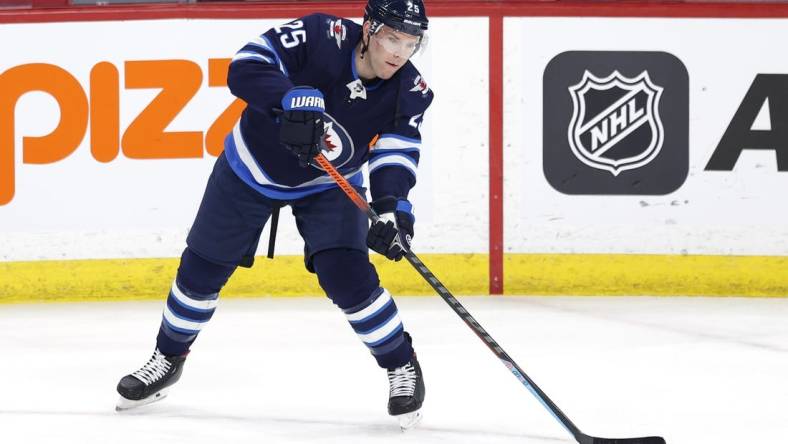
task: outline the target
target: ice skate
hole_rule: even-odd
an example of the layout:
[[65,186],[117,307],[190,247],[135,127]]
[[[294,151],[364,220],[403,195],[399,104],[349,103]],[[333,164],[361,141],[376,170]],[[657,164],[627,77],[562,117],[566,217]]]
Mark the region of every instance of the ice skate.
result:
[[421,421],[422,415],[420,411],[425,395],[425,390],[422,373],[417,359],[415,353],[412,357],[411,361],[400,367],[387,370],[390,387],[390,392],[388,406],[388,410],[389,414],[397,418],[403,431],[405,431],[415,426]]
[[177,382],[181,376],[186,355],[168,357],[156,349],[148,362],[140,369],[122,378],[117,387],[120,397],[116,406],[116,411],[123,411],[149,404],[164,399],[167,395],[170,386]]

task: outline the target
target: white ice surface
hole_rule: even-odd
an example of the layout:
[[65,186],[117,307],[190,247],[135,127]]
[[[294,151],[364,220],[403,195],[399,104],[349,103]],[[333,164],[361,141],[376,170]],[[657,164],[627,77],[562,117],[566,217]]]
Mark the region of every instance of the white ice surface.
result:
[[[122,415],[114,412],[117,379],[142,365],[151,354],[163,304],[159,302],[0,305],[0,443],[189,443],[506,443],[529,444],[574,442],[568,434],[438,297],[397,298],[406,328],[412,332],[428,389],[422,424],[404,435],[386,414],[387,380],[336,308],[323,298],[224,300],[194,346],[182,378],[164,401]],[[461,297],[467,308],[529,375],[584,432],[597,436],[624,437],[660,434],[671,444],[759,444],[788,442],[788,299]]]

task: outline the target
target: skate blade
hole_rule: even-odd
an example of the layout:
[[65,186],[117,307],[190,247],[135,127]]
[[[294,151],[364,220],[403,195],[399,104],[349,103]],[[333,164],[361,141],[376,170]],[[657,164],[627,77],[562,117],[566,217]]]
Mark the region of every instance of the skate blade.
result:
[[167,397],[168,389],[164,389],[146,398],[139,400],[132,400],[125,398],[121,395],[116,405],[116,411],[121,412],[125,411],[146,405],[159,401]]
[[422,413],[418,410],[416,411],[396,416],[399,422],[401,428],[403,432],[408,430],[416,426],[421,421],[422,417]]

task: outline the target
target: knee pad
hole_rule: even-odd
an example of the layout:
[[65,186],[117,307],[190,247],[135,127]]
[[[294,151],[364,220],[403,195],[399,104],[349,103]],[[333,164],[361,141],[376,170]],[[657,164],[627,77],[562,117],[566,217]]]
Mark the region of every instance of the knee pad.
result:
[[369,261],[368,254],[359,250],[345,249],[332,249],[316,253],[313,257],[313,264],[321,286],[331,300],[342,309],[353,307],[367,299],[379,286],[379,278],[374,267]]
[[218,264],[207,260],[194,253],[191,249],[187,247],[182,254],[180,264],[177,275],[177,281],[180,285],[193,292],[206,295],[218,293],[225,284],[234,271],[236,267]]

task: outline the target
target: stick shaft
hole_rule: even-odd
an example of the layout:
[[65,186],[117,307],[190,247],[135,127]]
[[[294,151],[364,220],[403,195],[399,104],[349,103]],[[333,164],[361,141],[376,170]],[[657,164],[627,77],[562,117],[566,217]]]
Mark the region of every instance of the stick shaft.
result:
[[373,223],[377,221],[380,218],[370,206],[364,197],[360,195],[344,177],[339,173],[325,156],[321,153],[314,158],[317,162],[329,175],[358,208],[365,212],[368,217]]
[[[545,393],[538,387],[490,335],[412,251],[408,250],[404,255],[407,260],[438,294],[512,373],[540,402],[567,431],[573,435],[578,442],[585,436]],[[318,163],[331,177],[360,210],[366,213],[369,218],[374,224],[379,218],[364,197],[360,195],[323,155],[319,154],[315,159]]]

